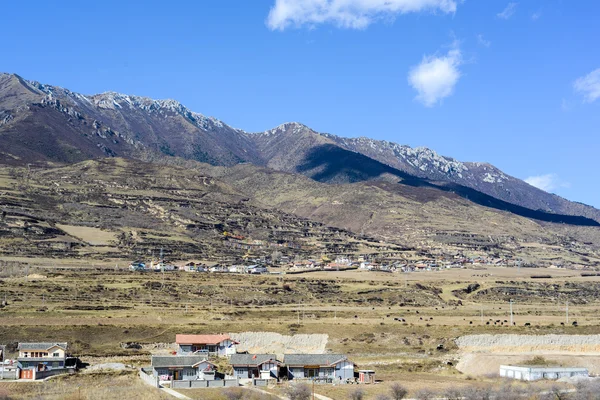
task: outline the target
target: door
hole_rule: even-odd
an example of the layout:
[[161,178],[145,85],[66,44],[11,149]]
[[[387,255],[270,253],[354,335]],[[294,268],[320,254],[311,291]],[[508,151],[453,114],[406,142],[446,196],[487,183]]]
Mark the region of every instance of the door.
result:
[[20,379],[33,379],[33,370],[27,369],[29,370],[21,370],[20,375]]
[[318,377],[319,375],[319,370],[315,368],[309,368],[305,370],[305,377],[310,378]]
[[175,370],[174,372],[173,370],[173,380],[179,380],[181,379],[180,372],[179,370]]

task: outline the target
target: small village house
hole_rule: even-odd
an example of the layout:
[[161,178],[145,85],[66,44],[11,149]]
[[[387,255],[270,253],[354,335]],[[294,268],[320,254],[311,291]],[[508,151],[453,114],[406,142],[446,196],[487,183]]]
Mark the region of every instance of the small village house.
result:
[[273,378],[277,379],[279,376],[279,369],[281,365],[281,362],[277,360],[275,354],[233,354],[230,358],[230,364],[234,371],[234,376],[241,379],[256,378],[266,379]]
[[190,355],[186,356],[176,355],[170,355],[168,356],[152,356],[151,363],[154,377],[158,377],[160,381],[199,380],[213,380],[218,379],[215,365],[207,360],[204,355]]
[[30,379],[34,377],[33,371],[46,371],[56,369],[65,368],[66,358],[67,343],[43,342],[37,343],[19,343],[18,346],[19,355],[17,359],[17,366],[21,369],[22,373],[21,378]]
[[177,354],[180,355],[190,355],[195,353],[210,356],[225,357],[236,353],[236,345],[239,343],[231,339],[229,335],[219,334],[221,335],[202,335],[176,334]]
[[316,380],[331,381],[331,382],[338,381],[343,383],[354,379],[354,363],[348,359],[345,355],[335,354],[285,354],[284,361],[288,369],[288,379],[298,379],[307,378]]

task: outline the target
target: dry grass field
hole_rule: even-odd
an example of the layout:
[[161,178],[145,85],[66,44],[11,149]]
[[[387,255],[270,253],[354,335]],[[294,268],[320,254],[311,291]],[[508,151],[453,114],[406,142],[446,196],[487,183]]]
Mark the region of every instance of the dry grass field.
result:
[[[227,274],[176,273],[135,273],[115,268],[115,259],[91,265],[50,259],[40,261],[26,270],[18,270],[0,278],[0,299],[8,302],[0,311],[0,342],[14,347],[17,341],[68,340],[72,352],[91,364],[115,361],[147,366],[157,343],[173,343],[176,333],[273,332],[289,335],[300,333],[322,333],[328,335],[327,350],[346,354],[362,368],[375,369],[381,384],[366,387],[367,400],[387,391],[392,382],[401,381],[412,393],[422,389],[495,384],[496,378],[464,374],[455,368],[461,356],[453,340],[462,335],[484,333],[559,334],[598,334],[600,324],[600,302],[592,294],[600,289],[600,277],[582,277],[578,272],[555,269],[518,269],[504,268],[468,269],[406,274],[373,273],[353,271],[312,273],[278,276],[247,276]],[[123,393],[142,383],[135,375],[84,375],[53,379],[45,383],[23,384],[1,384],[0,389],[12,398],[76,398],[80,386],[83,398],[103,398],[103,381],[123,382]],[[346,399],[351,386],[320,386],[318,393],[337,399]],[[221,399],[224,393],[217,391],[202,391],[205,395],[189,392],[191,398]],[[577,321],[577,326],[565,325],[565,300],[569,301],[570,321]],[[514,299],[514,326],[509,326],[509,298]],[[141,349],[124,348],[123,343],[140,343]],[[469,292],[464,290],[473,283],[479,286]],[[127,396],[131,398],[157,398]]]
[[143,400],[163,400],[173,398],[145,384],[138,378],[136,373],[121,373],[97,374],[81,374],[74,376],[55,377],[47,381],[26,383],[22,382],[0,382],[0,399],[26,400],[30,399],[59,400],[105,400],[120,399]]

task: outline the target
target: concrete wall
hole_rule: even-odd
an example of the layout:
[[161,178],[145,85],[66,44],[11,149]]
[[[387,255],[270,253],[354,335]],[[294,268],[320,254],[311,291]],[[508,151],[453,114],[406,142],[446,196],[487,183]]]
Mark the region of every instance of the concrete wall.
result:
[[56,369],[55,369],[44,371],[34,371],[34,379],[38,380],[39,379],[44,379],[48,377],[57,375],[66,374],[72,374],[75,372],[74,369],[60,368]]
[[226,379],[224,380],[203,380],[181,381],[175,381],[171,382],[171,386],[173,389],[206,388],[231,387],[235,387],[239,386],[239,379]]
[[2,372],[0,372],[0,378],[5,379],[18,379],[18,369],[16,369],[9,371],[9,370]]
[[158,378],[154,376],[148,374],[142,369],[140,369],[139,374],[140,378],[146,383],[153,387],[158,388],[160,387]]

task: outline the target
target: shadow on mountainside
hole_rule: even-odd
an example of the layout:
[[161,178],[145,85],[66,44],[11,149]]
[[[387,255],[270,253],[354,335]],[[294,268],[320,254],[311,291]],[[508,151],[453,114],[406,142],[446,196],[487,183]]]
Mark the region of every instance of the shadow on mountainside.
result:
[[[504,201],[467,187],[452,183],[433,182],[426,179],[413,176],[361,154],[349,151],[332,144],[324,144],[309,151],[303,162],[296,167],[296,171],[305,175],[317,181],[327,183],[350,183],[374,180],[386,174],[400,178],[398,184],[419,188],[430,188],[457,195],[476,204],[502,211],[506,211],[524,217],[546,222],[559,223],[580,226],[600,226],[600,223],[587,217],[566,215],[552,213],[541,210],[533,210]],[[415,193],[417,201],[429,201],[424,198]],[[432,197],[428,195],[423,197]]]

